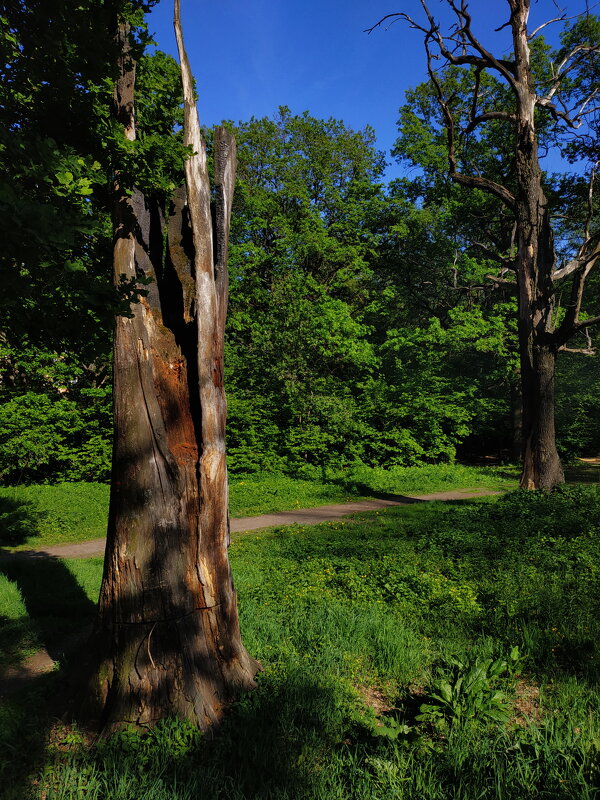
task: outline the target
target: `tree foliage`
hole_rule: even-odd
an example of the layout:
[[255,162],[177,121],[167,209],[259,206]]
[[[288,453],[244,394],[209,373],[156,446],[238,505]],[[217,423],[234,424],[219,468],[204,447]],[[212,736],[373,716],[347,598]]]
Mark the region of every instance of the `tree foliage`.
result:
[[[409,90],[399,114],[399,134],[393,154],[409,169],[404,177],[385,185],[385,159],[370,128],[356,132],[337,119],[322,120],[281,107],[273,117],[230,124],[238,142],[239,164],[231,231],[230,304],[226,348],[229,466],[233,471],[282,470],[307,473],[332,464],[403,465],[510,452],[518,373],[515,281],[507,263],[514,257],[514,218],[495,196],[453,183],[447,173],[447,144],[440,107],[431,83]],[[0,258],[4,291],[0,329],[0,480],[107,479],[110,453],[111,319],[115,311],[127,314],[140,294],[126,282],[115,291],[110,284],[111,192],[117,168],[122,185],[137,186],[164,204],[177,184],[186,152],[181,139],[182,107],[177,64],[162,52],[149,52],[143,4],[132,3],[127,11],[134,25],[137,68],[136,141],[125,141],[111,113],[114,78],[114,43],[109,35],[111,6],[95,0],[30,0],[4,6],[0,21],[0,226],[4,245]],[[457,168],[467,173],[476,168],[514,191],[516,177],[502,120],[472,126],[471,88],[479,80],[479,114],[490,113],[513,102],[505,84],[492,74],[451,65],[437,75],[462,135],[456,142]],[[583,419],[595,409],[596,357],[579,355],[559,368],[558,433],[561,454],[591,452],[598,439]],[[576,173],[545,174],[546,193],[556,229],[555,244],[563,264],[576,253],[589,201],[589,181]],[[590,15],[574,22],[553,51],[540,36],[532,40],[532,63],[539,92],[549,91],[551,66],[584,39],[597,36],[598,19]],[[540,108],[536,124],[541,151],[559,147],[566,158],[583,163],[597,158],[597,120],[573,137],[558,136],[549,115]],[[565,85],[566,99],[595,86],[597,64],[583,57]],[[594,314],[600,286],[592,273],[581,319]],[[567,286],[556,286],[557,321],[570,301]],[[572,346],[589,352],[591,345],[582,330]]]

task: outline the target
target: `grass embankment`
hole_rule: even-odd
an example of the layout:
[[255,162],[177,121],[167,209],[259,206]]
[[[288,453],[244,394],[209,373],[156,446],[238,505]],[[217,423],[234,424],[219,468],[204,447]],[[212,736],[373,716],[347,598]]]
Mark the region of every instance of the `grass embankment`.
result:
[[[92,800],[285,800],[447,800],[525,800],[531,798],[586,800],[597,797],[600,741],[598,697],[600,622],[600,489],[570,488],[554,494],[516,493],[494,501],[415,505],[313,527],[276,529],[235,537],[230,554],[239,594],[244,642],[265,666],[256,689],[234,706],[216,736],[207,739],[180,722],[166,722],[145,737],[129,731],[90,749],[73,730],[54,727],[50,747],[45,745],[44,693],[52,692],[54,676],[39,679],[39,695],[16,696],[5,702],[0,720],[0,751],[10,755],[0,779],[6,800],[88,798]],[[54,615],[74,626],[91,613],[101,575],[101,561],[58,563],[62,573],[43,578],[46,562],[32,562],[26,574],[11,573],[13,617],[18,610],[43,640],[43,616]],[[72,591],[68,604],[62,603],[63,585]]]
[[[421,494],[449,489],[472,488],[506,489],[515,487],[516,473],[509,468],[477,468],[458,465],[439,465],[423,467],[383,469],[365,468],[324,474],[321,480],[308,480],[273,474],[233,476],[230,483],[230,508],[232,517],[242,517],[305,508],[386,494]],[[37,485],[0,488],[0,546],[22,548],[40,547],[62,543],[72,543],[102,538],[106,532],[109,489],[107,485],[94,483],[64,483],[55,485]]]

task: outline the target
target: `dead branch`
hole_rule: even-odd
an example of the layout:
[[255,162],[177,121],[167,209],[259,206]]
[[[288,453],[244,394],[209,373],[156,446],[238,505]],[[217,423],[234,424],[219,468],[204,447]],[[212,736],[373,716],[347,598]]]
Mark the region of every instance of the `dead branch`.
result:
[[516,117],[513,113],[500,111],[491,111],[480,114],[476,117],[472,117],[468,125],[464,130],[464,134],[469,134],[480,124],[487,121],[496,119],[510,122],[514,124],[516,121]]

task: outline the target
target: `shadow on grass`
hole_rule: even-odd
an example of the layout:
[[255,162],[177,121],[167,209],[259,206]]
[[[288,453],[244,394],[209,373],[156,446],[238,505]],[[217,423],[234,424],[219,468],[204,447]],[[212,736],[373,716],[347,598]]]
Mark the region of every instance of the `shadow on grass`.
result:
[[41,644],[54,660],[60,660],[64,655],[63,643],[65,639],[87,625],[92,621],[95,608],[73,575],[61,560],[42,553],[29,551],[13,554],[3,553],[0,557],[0,571],[12,582],[18,586],[32,625],[36,631]]
[[[17,799],[29,796],[31,784],[30,775],[39,768],[42,760],[61,673],[57,671],[40,673],[52,666],[51,661],[64,662],[70,650],[76,645],[79,633],[92,621],[95,608],[64,563],[59,560],[40,553],[4,553],[0,557],[0,572],[18,587],[28,615],[17,619],[0,618],[0,646],[3,664],[12,667],[0,677],[0,751],[9,758],[0,759],[0,784],[10,792],[5,796]],[[35,650],[42,651],[32,659],[27,658]]]
[[9,715],[0,728],[0,745],[6,754],[13,746],[15,755],[0,770],[0,783],[8,789],[4,800],[18,800],[30,796],[32,781],[40,781],[34,797],[44,797],[47,788],[61,786],[66,797],[85,796],[120,797],[124,800],[149,797],[165,800],[200,800],[293,799],[313,796],[326,797],[332,778],[328,765],[337,749],[344,748],[343,714],[335,687],[323,685],[317,678],[288,674],[275,685],[271,682],[246,695],[230,708],[220,727],[213,734],[203,734],[188,723],[172,719],[165,720],[146,733],[126,729],[91,746],[66,727],[53,728],[54,756],[48,757],[45,746],[49,729],[55,722],[43,710],[48,697],[59,684],[60,676],[40,676],[28,692],[8,698]]
[[393,501],[405,504],[422,503],[427,501],[406,495],[373,490],[368,484],[357,482],[347,482],[339,482],[344,488],[361,496],[371,497],[377,499]]
[[142,797],[203,800],[290,799],[328,796],[326,789],[331,783],[331,772],[327,768],[337,747],[343,746],[343,713],[340,708],[340,698],[334,687],[325,685],[316,675],[304,676],[294,670],[276,680],[268,680],[231,707],[221,725],[211,734],[203,734],[187,723],[171,719],[163,721],[145,734],[126,730],[115,734],[91,750],[81,747],[72,752],[76,763],[93,762],[96,771],[95,779],[102,784],[106,797],[118,796],[126,800]]
[[567,483],[595,484],[600,485],[600,464],[591,464],[577,463],[565,466],[565,479]]
[[40,511],[29,501],[4,496],[0,496],[0,547],[13,546],[25,543],[28,539],[39,534],[39,524],[45,516],[44,512]]

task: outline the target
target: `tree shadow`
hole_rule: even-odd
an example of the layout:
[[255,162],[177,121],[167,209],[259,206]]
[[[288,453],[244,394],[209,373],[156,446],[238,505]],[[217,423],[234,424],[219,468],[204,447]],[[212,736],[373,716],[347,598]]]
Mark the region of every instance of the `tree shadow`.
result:
[[25,551],[11,554],[3,553],[0,557],[0,571],[12,582],[18,586],[29,618],[37,633],[41,644],[54,660],[60,660],[65,656],[64,640],[92,622],[96,606],[87,596],[73,575],[61,560],[41,552]]
[[339,476],[338,477],[323,479],[324,483],[338,486],[347,492],[360,496],[410,504],[426,502],[420,499],[406,495],[389,492],[374,490],[372,486],[359,480]]
[[338,693],[315,676],[303,676],[293,671],[275,680],[269,680],[244,696],[229,708],[222,722],[208,733],[202,733],[185,721],[165,719],[145,734],[124,730],[99,743],[94,751],[79,750],[74,758],[92,758],[108,797],[118,793],[118,787],[127,784],[130,796],[147,796],[159,783],[165,797],[193,797],[202,800],[288,799],[327,795],[326,789],[331,777],[323,766],[336,748],[342,745],[344,732]]
[[565,467],[565,478],[567,483],[595,484],[600,485],[600,465],[595,463],[592,464],[580,463],[570,464]]
[[32,502],[14,497],[0,496],[0,547],[21,545],[33,536],[39,535],[39,527],[46,514],[35,507]]
[[[63,561],[41,553],[29,552],[5,553],[0,554],[0,572],[19,589],[27,614],[15,619],[0,616],[0,649],[3,655],[2,662],[11,666],[0,675],[0,749],[11,756],[0,764],[0,784],[11,790],[6,797],[22,798],[29,795],[31,788],[31,776],[42,764],[52,716],[58,711],[54,706],[61,680],[62,666],[76,647],[82,631],[92,621],[95,608]],[[61,668],[52,670],[52,661],[57,662]]]

